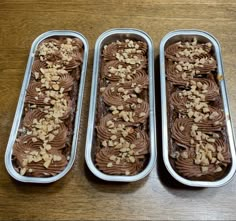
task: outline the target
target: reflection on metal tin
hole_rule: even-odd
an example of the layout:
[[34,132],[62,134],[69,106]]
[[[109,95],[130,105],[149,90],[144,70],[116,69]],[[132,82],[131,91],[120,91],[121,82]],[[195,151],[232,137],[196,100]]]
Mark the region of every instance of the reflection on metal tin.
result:
[[[235,141],[231,119],[229,109],[227,94],[223,73],[224,73],[221,55],[221,51],[220,46],[217,40],[210,34],[206,32],[198,30],[179,30],[168,33],[163,39],[160,44],[160,76],[161,86],[162,120],[162,139],[163,157],[165,165],[170,174],[179,182],[189,186],[200,187],[216,187],[223,186],[231,180],[235,173],[236,169],[235,146]],[[171,127],[168,126],[169,121],[168,116],[167,89],[166,76],[165,51],[168,46],[174,43],[182,41],[192,41],[195,37],[200,43],[204,43],[211,42],[217,66],[217,76],[214,78],[218,80],[220,91],[223,102],[223,107],[225,116],[226,130],[231,158],[231,162],[228,169],[224,171],[223,177],[220,178],[213,181],[208,181],[202,180],[195,178],[192,180],[188,179],[176,172],[170,161],[170,155],[169,136],[171,132],[167,129]],[[180,130],[185,130],[183,126],[182,129]],[[203,169],[207,169],[204,166]]]
[[[78,139],[78,134],[80,122],[80,118],[82,107],[82,100],[83,96],[86,73],[87,64],[88,56],[88,44],[87,40],[83,35],[78,32],[66,30],[52,30],[44,33],[37,37],[32,44],[30,52],[23,82],[15,115],[7,147],[5,154],[5,165],[8,172],[13,178],[17,180],[22,182],[35,183],[49,183],[54,182],[58,180],[68,173],[71,168],[73,164],[75,159]],[[72,125],[73,135],[71,139],[71,144],[70,153],[68,157],[67,162],[64,169],[60,172],[55,175],[46,177],[32,176],[22,174],[16,171],[14,167],[13,158],[12,160],[13,152],[13,146],[17,137],[18,132],[21,122],[24,111],[24,104],[26,97],[26,93],[31,77],[32,67],[35,57],[37,49],[40,43],[46,39],[51,37],[60,37],[71,38],[78,39],[83,45],[83,57],[81,58],[83,62],[81,67],[79,85],[78,92],[75,96],[78,98],[75,104],[74,125],[73,127]],[[52,159],[56,161],[61,160],[61,158],[55,155],[55,158]],[[53,89],[58,90],[58,86],[53,84]],[[65,89],[60,90],[61,95]],[[48,165],[45,164],[46,169]],[[68,87],[68,91],[70,90]]]
[[[85,155],[86,163],[93,174],[101,179],[108,181],[131,182],[139,180],[143,178],[148,175],[151,171],[156,161],[156,133],[155,104],[154,81],[154,54],[152,41],[148,35],[142,31],[134,29],[113,29],[105,32],[97,39],[95,47],[93,74],[90,103],[90,108],[87,133]],[[104,46],[110,43],[118,41],[124,41],[127,39],[134,41],[142,41],[146,43],[148,47],[147,53],[148,63],[147,67],[148,71],[149,84],[149,88],[148,90],[149,96],[148,100],[150,108],[149,115],[149,123],[148,127],[150,140],[150,155],[147,164],[143,170],[134,175],[112,175],[106,174],[99,170],[95,164],[95,151],[96,146],[95,142],[96,138],[96,133],[95,129],[97,105],[97,99],[99,98],[98,91],[98,85],[100,77],[101,59],[102,50]],[[109,167],[109,163],[107,166]]]

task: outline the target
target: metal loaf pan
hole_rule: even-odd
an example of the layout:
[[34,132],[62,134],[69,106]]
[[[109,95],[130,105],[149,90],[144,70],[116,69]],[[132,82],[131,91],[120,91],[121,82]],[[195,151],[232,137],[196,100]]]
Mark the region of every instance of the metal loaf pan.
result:
[[[171,32],[164,36],[160,43],[160,80],[161,84],[162,122],[162,143],[164,164],[171,175],[179,182],[189,186],[198,187],[219,187],[224,185],[230,181],[234,175],[236,170],[235,142],[235,139],[233,129],[232,122],[230,114],[226,87],[224,77],[224,73],[222,60],[221,51],[219,43],[215,37],[208,33],[204,31],[196,30],[177,30],[172,32]],[[225,115],[226,125],[226,129],[229,141],[232,162],[229,169],[223,178],[215,181],[193,181],[185,178],[179,175],[172,167],[169,160],[168,134],[168,127],[167,108],[166,85],[165,60],[165,49],[171,44],[180,41],[184,41],[193,39],[193,37],[196,37],[198,41],[203,43],[208,42],[212,43],[215,56],[217,63],[217,77],[220,88],[220,92],[222,97]]]
[[[75,159],[78,139],[78,134],[80,122],[80,118],[82,106],[82,100],[83,96],[87,65],[88,55],[88,50],[89,48],[87,40],[81,33],[73,31],[67,30],[53,30],[44,33],[37,37],[32,44],[25,72],[25,74],[21,89],[18,103],[13,123],[5,154],[5,166],[9,174],[15,179],[22,182],[35,183],[49,183],[54,182],[58,180],[68,173],[71,168],[73,164]],[[79,38],[83,42],[84,48],[84,54],[80,80],[79,84],[78,98],[74,124],[74,133],[72,141],[71,153],[70,158],[67,165],[63,171],[55,176],[43,178],[41,177],[31,177],[23,176],[16,172],[13,166],[12,159],[13,145],[15,141],[17,134],[18,129],[20,124],[23,112],[24,103],[26,92],[30,79],[32,66],[37,48],[40,43],[47,38],[52,37],[56,37],[59,36],[72,37]]]
[[[85,155],[86,162],[89,168],[93,174],[99,178],[107,181],[130,182],[136,181],[141,179],[148,175],[151,171],[156,161],[156,130],[155,107],[154,77],[154,53],[153,44],[151,38],[144,32],[139,30],[133,29],[112,29],[107,31],[100,35],[96,42],[95,49],[92,84],[91,89],[90,108],[87,133]],[[117,175],[108,175],[102,172],[96,168],[94,161],[94,157],[95,147],[94,143],[95,137],[95,125],[96,107],[97,99],[98,81],[100,73],[100,62],[102,50],[104,45],[108,44],[117,40],[121,41],[127,39],[127,38],[133,40],[140,40],[146,42],[148,46],[148,64],[149,86],[149,102],[150,108],[149,125],[150,147],[150,158],[148,163],[145,169],[139,173],[135,175],[131,176]]]

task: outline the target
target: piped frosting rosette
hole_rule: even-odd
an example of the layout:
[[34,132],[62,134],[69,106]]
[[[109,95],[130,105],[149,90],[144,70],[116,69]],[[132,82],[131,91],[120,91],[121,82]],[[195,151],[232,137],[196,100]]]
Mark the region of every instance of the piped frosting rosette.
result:
[[68,129],[64,124],[60,124],[58,130],[54,131],[53,135],[54,134],[55,135],[53,139],[48,142],[48,144],[49,144],[53,147],[55,148],[53,149],[63,149],[65,146],[66,140],[67,142]]
[[212,79],[208,78],[197,78],[191,81],[190,80],[190,85],[197,88],[195,89],[200,92],[199,93],[204,95],[206,101],[216,101],[220,94],[219,93],[219,88],[218,86]]
[[[122,133],[130,134],[129,127],[130,129],[133,124],[132,122],[124,122],[118,115],[114,117],[112,114],[108,114],[101,118],[99,125],[96,126],[97,132],[97,136],[102,140],[106,140],[110,139],[111,136],[116,135],[116,139],[119,139],[121,136],[122,138]],[[133,129],[132,130],[133,132]]]
[[215,61],[212,63],[208,63],[211,61],[206,60],[205,62],[204,60],[204,64],[198,63],[194,64],[187,62],[180,61],[179,63],[175,62],[167,61],[166,67],[166,71],[167,79],[170,81],[175,85],[183,86],[187,87],[188,85],[190,80],[195,80],[202,76],[207,74],[208,75],[213,71],[216,69],[216,65]]
[[[121,105],[127,103],[132,103],[135,99],[137,103],[138,102],[138,98],[140,99],[142,98],[139,98],[143,91],[147,86],[147,83],[149,82],[144,82],[144,84],[138,84],[135,82],[127,82],[125,83],[115,84],[110,84],[105,88],[102,94],[105,103],[110,106],[115,105]],[[142,103],[141,99],[140,102],[141,103]]]
[[142,72],[145,67],[146,69],[147,61],[145,57],[140,55],[140,56],[135,57],[135,59],[133,60],[112,60],[107,62],[103,65],[101,69],[104,76],[108,79],[112,81],[121,81],[121,79],[124,79],[124,81],[130,81],[136,74],[136,73],[138,70]]
[[[127,122],[123,121],[123,119],[118,117],[118,116],[114,118],[113,114],[108,114],[102,118],[99,125],[96,127],[98,136],[102,141],[106,140],[107,141],[111,140],[112,141],[117,141],[121,138],[128,139],[128,140],[134,142],[138,142],[141,146],[141,144],[146,143],[147,144],[146,140],[147,136],[144,132],[140,131],[140,129],[136,128],[133,127],[133,123],[131,122]],[[112,145],[113,146],[116,144]]]
[[143,89],[141,85],[137,85],[132,83],[127,83],[119,85],[113,84],[111,84],[107,87],[102,95],[105,103],[110,106],[110,110],[114,113],[112,114],[117,114],[121,117],[122,117],[124,121],[132,122],[136,124],[145,122],[145,121],[149,115],[149,105],[147,102],[140,98],[138,98],[137,94],[141,93]]
[[140,54],[146,54],[147,48],[147,44],[144,42],[138,41],[134,42],[130,40],[127,39],[125,42],[119,42],[121,41],[114,42],[110,44],[105,46],[103,52],[103,56],[105,60],[114,60],[117,58],[117,54],[124,54],[124,57],[131,55]]
[[113,175],[134,175],[143,167],[144,161],[141,161],[134,157],[133,158],[127,157],[123,157],[123,158],[119,156],[120,152],[119,150],[107,147],[105,148],[100,149],[100,151],[96,153],[96,164],[97,166],[102,172]]
[[37,105],[45,105],[45,103],[44,102],[46,97],[47,97],[45,93],[46,89],[47,88],[43,88],[41,83],[39,82],[34,82],[30,83],[27,89],[25,100],[25,104],[26,103]]
[[[172,130],[172,137],[175,141],[176,144],[180,147],[178,152],[178,154],[175,153],[176,162],[175,162],[178,172],[187,177],[193,177],[219,172],[230,162],[230,153],[228,147],[228,145],[225,141],[223,134],[220,132],[215,132],[214,129],[210,131],[210,128],[203,127],[203,123],[196,123],[189,119],[176,119],[173,125]],[[180,148],[183,149],[180,151]]]
[[33,109],[38,107],[41,111],[45,113],[50,114],[57,118],[64,119],[68,118],[72,109],[72,102],[69,96],[65,95],[66,94],[61,94],[52,90],[45,90],[44,87],[41,91],[40,87],[40,83],[36,82],[37,83],[31,83],[28,88],[27,91],[25,101],[26,104],[30,104]]
[[147,133],[143,130],[139,130],[141,129],[136,128],[133,133],[129,133],[125,138],[124,136],[124,140],[131,144],[133,144],[133,146],[130,146],[133,148],[130,154],[135,155],[135,157],[142,159],[146,156],[145,155],[149,153],[149,139]]
[[37,52],[39,57],[41,61],[47,61],[47,62],[49,66],[58,65],[64,67],[69,70],[78,67],[76,66],[80,66],[83,60],[83,44],[80,39],[74,38],[63,38],[56,40],[58,39],[50,39],[50,38],[45,41],[39,44],[38,52]]
[[193,120],[185,118],[180,118],[182,119],[177,119],[175,120],[171,129],[171,135],[174,140],[175,138],[175,140],[178,145],[183,147],[187,149],[191,146],[191,136],[190,132],[193,124],[194,123]]
[[[180,174],[184,176],[189,178],[194,177],[199,177],[203,175],[201,168],[201,167],[193,163],[193,159],[187,159],[179,158],[176,162],[176,168]],[[208,174],[210,173],[214,173],[214,172],[216,169],[217,168],[213,165],[209,165],[207,168]]]
[[134,170],[139,164],[139,166],[143,165],[143,160],[148,152],[149,154],[149,140],[147,134],[143,131],[137,128],[133,128],[131,123],[125,122],[120,118],[118,116],[114,118],[113,114],[108,114],[103,118],[101,119],[100,124],[97,128],[97,134],[101,141],[100,145],[96,154],[96,164],[101,171],[105,172],[113,171],[109,166],[114,164],[114,168],[116,172],[112,172],[111,174],[121,174],[130,175],[138,172]]
[[47,68],[47,64],[46,61],[42,61],[38,59],[34,60],[34,61],[32,65],[31,71],[33,75],[33,76],[36,80],[41,78],[42,73],[41,70],[41,69],[45,69]]
[[193,100],[187,100],[189,99],[185,96],[183,97],[178,94],[181,93],[177,91],[172,94],[171,97],[170,102],[171,100],[171,105],[173,105],[174,110],[181,114],[183,116],[181,117],[186,117],[191,119],[196,123],[203,129],[206,131],[209,130],[221,130],[224,124],[225,119],[223,110],[220,109],[213,106],[209,105],[205,102],[190,102]]
[[[65,91],[69,91],[73,83],[73,74],[76,78],[76,80],[79,80],[80,76],[80,71],[79,67],[74,68],[76,69],[70,70],[66,70],[59,65],[49,66],[46,61],[41,61],[38,59],[36,60],[35,60],[32,66],[32,71],[31,69],[34,79],[38,82],[40,82],[46,85],[47,84],[51,86],[50,82],[52,83],[56,81],[58,81],[59,86],[64,88]],[[48,81],[48,83],[45,82]]]
[[185,61],[190,62],[195,59],[198,59],[207,58],[211,56],[210,53],[212,49],[212,45],[211,43],[201,44],[197,43],[197,39],[196,38],[191,42],[187,42],[189,41],[183,42],[179,42],[169,45],[165,50],[165,56],[169,59],[173,60],[174,61]]
[[203,131],[220,131],[226,126],[224,125],[225,119],[224,113],[222,110],[212,106],[208,106],[209,113],[208,111],[207,114],[200,114],[196,117],[193,119],[196,121],[195,119],[201,117],[200,118],[201,118],[197,123],[198,127]]
[[211,143],[203,141],[197,144],[195,148],[193,149],[189,149],[188,151],[184,150],[180,152],[176,161],[176,167],[180,174],[181,174],[186,177],[198,177],[204,175],[213,175],[218,172],[220,172],[226,167],[229,162],[230,164],[230,155],[229,150],[227,145],[225,144],[223,139],[216,139],[214,143]]
[[47,114],[41,111],[36,109],[37,110],[32,110],[27,112],[23,120],[23,126],[27,128],[31,128],[34,123],[35,122],[41,120],[39,119],[44,119],[46,115]]
[[33,73],[37,82],[41,82],[41,87],[45,87],[47,89],[51,89],[56,90],[56,91],[60,89],[62,92],[67,91],[65,92],[70,91],[73,84],[74,79],[70,72],[64,69],[61,69],[57,66],[50,68],[41,68]]
[[43,61],[57,61],[55,60],[59,59],[59,55],[60,41],[54,38],[48,38],[43,41],[43,42],[39,44],[38,49],[36,53],[42,62]]
[[[13,154],[17,163],[20,167],[18,172],[31,176],[39,176],[39,177],[56,175],[58,173],[63,170],[67,163],[66,157],[59,151],[53,150],[46,152],[43,148],[43,142],[35,136],[29,135],[25,135],[27,136],[22,136],[18,138],[14,145]],[[49,164],[50,161],[50,166]]]
[[110,61],[105,64],[102,69],[104,74],[105,78],[112,82],[116,82],[133,81],[142,82],[140,81],[147,82],[148,80],[148,76],[146,72],[138,67],[137,69],[136,66],[135,66],[118,61],[114,60],[116,61]]
[[50,116],[39,110],[28,111],[23,121],[23,126],[27,129],[26,132],[27,134],[35,136],[39,140],[44,141],[54,148],[57,149],[63,149],[65,146],[66,141],[68,133],[68,130],[66,126],[58,119],[57,119],[55,124],[55,118],[51,119],[50,120]]
[[[40,140],[36,138],[38,137],[30,135],[25,135],[27,136],[22,136],[17,139],[14,145],[13,154],[17,159],[20,166],[22,167],[26,166],[27,163],[25,162],[27,158],[29,152],[33,151],[38,152],[40,151],[40,146],[41,148],[43,144],[44,143]],[[33,157],[36,162],[39,161],[36,156]]]
[[190,79],[192,79],[194,77],[195,73],[194,71],[190,71],[186,70],[185,72],[181,71],[181,67],[179,71],[177,68],[177,64],[175,64],[171,62],[167,61],[166,69],[166,73],[167,79],[173,83],[175,85],[184,86],[188,85]]
[[182,95],[181,91],[176,91],[172,93],[170,99],[170,104],[172,108],[173,109],[179,112],[180,113],[187,114],[187,109],[186,105],[188,105],[188,101],[190,105],[190,103],[187,96],[180,96]]
[[73,77],[69,74],[68,74],[64,73],[66,74],[61,74],[59,75],[57,80],[59,87],[64,89],[65,92],[71,91],[72,87],[74,83],[74,81]]
[[181,146],[188,148],[188,146],[191,146],[195,144],[195,140],[211,140],[208,142],[214,142],[216,138],[218,138],[222,135],[217,132],[221,132],[217,126],[219,125],[210,124],[213,122],[205,122],[195,123],[192,119],[184,118],[177,118],[174,122],[171,130],[172,134],[172,138],[176,140],[177,143]]

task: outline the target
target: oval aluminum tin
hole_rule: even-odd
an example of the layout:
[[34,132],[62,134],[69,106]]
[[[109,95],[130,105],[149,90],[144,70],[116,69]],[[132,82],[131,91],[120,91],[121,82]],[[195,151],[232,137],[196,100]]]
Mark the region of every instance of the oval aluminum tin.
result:
[[[15,179],[22,182],[35,183],[49,183],[54,182],[58,180],[67,174],[71,168],[74,162],[76,154],[78,138],[78,134],[80,122],[80,118],[82,107],[82,100],[83,96],[87,65],[88,56],[88,52],[89,48],[87,39],[80,33],[75,31],[65,30],[53,30],[44,33],[37,37],[32,44],[27,64],[20,94],[16,111],[11,131],[6,150],[5,155],[5,166],[9,174]],[[83,42],[84,48],[84,54],[83,61],[79,86],[77,106],[75,115],[74,126],[74,133],[72,141],[71,151],[70,158],[67,165],[62,172],[54,176],[50,177],[35,177],[23,176],[18,173],[14,168],[12,160],[13,145],[15,141],[20,123],[22,117],[25,97],[31,74],[31,70],[37,48],[40,42],[44,40],[49,37],[56,37],[58,36],[79,38]]]
[[[161,101],[162,105],[161,109],[162,115],[162,139],[163,157],[164,163],[168,171],[175,179],[181,183],[189,186],[198,187],[218,187],[222,186],[226,184],[231,180],[235,173],[236,169],[235,143],[235,139],[233,131],[232,122],[230,114],[226,87],[224,77],[224,73],[222,60],[221,51],[219,43],[214,36],[204,31],[198,30],[178,30],[171,32],[164,36],[160,43],[160,71],[161,93]],[[190,180],[183,177],[176,172],[171,165],[169,158],[168,129],[167,108],[166,85],[165,62],[165,48],[169,45],[176,42],[181,41],[192,40],[195,36],[200,42],[211,42],[213,46],[216,60],[217,62],[217,79],[219,80],[219,84],[224,108],[226,123],[227,132],[228,136],[231,155],[232,162],[229,169],[223,178],[215,181],[204,181]]]
[[[93,174],[99,178],[108,181],[127,182],[131,182],[139,180],[143,178],[148,175],[151,171],[156,162],[156,129],[155,106],[154,77],[154,53],[153,44],[151,38],[144,32],[139,30],[133,29],[125,28],[123,29],[112,29],[105,32],[100,35],[96,42],[95,49],[92,84],[91,88],[90,109],[88,123],[87,135],[86,142],[85,157],[87,165]],[[135,175],[130,176],[120,175],[109,175],[102,172],[95,166],[94,159],[94,155],[95,149],[94,140],[96,139],[94,134],[95,130],[95,122],[96,110],[97,96],[98,82],[100,71],[100,67],[101,51],[104,45],[108,44],[117,40],[121,41],[127,39],[138,40],[146,42],[148,46],[148,63],[149,87],[149,101],[150,109],[149,124],[150,146],[150,156],[149,161],[147,165],[144,170],[139,173]]]

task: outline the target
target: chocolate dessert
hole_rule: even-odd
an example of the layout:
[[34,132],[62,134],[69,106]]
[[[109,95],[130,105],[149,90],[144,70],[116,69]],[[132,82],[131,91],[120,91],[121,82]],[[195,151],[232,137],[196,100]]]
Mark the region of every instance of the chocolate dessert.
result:
[[214,54],[212,43],[199,43],[195,37],[191,42],[187,41],[174,43],[168,46],[165,51],[166,69],[166,78],[168,108],[169,153],[170,161],[177,173],[186,178],[192,180],[215,180],[220,178],[231,162],[231,158],[226,130],[225,116],[219,87],[217,77],[217,63]]
[[33,177],[47,177],[54,176],[64,170],[69,161],[73,135],[74,121],[77,103],[78,92],[81,68],[83,61],[83,44],[80,39],[71,37],[51,37],[42,41],[38,46],[35,54],[35,58],[32,66],[31,75],[25,98],[23,115],[18,132],[16,140],[13,147],[13,156],[12,158],[15,170],[22,175]]
[[100,70],[99,89],[99,95],[97,101],[96,124],[96,143],[95,162],[98,169],[103,172],[110,175],[135,175],[144,169],[149,156],[149,135],[148,126],[149,112],[148,91],[147,56],[147,44],[144,42],[127,39],[124,41],[116,41],[104,46],[102,56],[102,61]]

